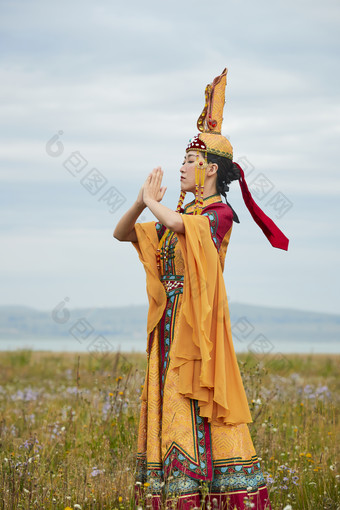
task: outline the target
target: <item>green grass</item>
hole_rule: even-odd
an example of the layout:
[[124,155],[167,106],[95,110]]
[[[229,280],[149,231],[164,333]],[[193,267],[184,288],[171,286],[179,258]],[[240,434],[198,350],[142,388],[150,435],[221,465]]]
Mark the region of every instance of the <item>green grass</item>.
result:
[[[128,354],[110,353],[106,356],[97,357],[90,353],[56,353],[22,350],[0,353],[0,509],[12,510],[23,509],[118,509],[133,508],[133,486],[141,388],[144,381],[146,359],[143,354]],[[339,381],[340,355],[285,355],[283,362],[268,355],[262,360],[248,353],[237,355],[253,419],[249,429],[265,476],[273,510],[279,510],[290,504],[293,509],[340,509],[338,458]]]

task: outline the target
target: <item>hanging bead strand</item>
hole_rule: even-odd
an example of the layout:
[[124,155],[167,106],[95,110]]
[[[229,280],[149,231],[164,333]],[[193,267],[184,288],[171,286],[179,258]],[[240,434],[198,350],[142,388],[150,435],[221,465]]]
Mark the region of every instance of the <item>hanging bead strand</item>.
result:
[[198,152],[196,157],[195,172],[195,206],[194,213],[192,214],[197,215],[198,213],[198,203],[199,197],[198,199],[199,187],[199,164],[200,164],[198,160],[199,155]]
[[181,209],[184,201],[184,199],[186,195],[186,191],[182,191],[180,194],[180,196],[176,210],[176,212],[180,212]]
[[205,174],[206,169],[207,165],[207,154],[205,151],[205,163],[203,166],[203,162],[200,162],[201,168],[201,173],[200,180],[201,182],[200,187],[201,185],[200,192],[200,197],[199,214],[203,213],[202,212],[203,206],[203,194],[204,190]]

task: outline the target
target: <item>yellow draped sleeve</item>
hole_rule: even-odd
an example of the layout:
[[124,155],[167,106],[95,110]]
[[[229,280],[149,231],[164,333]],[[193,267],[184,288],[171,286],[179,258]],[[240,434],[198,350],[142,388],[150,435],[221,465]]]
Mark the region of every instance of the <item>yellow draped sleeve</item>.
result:
[[216,425],[250,423],[252,420],[232,341],[230,318],[225,285],[218,253],[210,234],[210,225],[208,217],[197,215],[182,215],[185,228],[185,234],[177,234],[185,267],[185,271],[182,306],[176,349],[172,354],[173,361],[179,372],[179,392],[183,395],[197,400],[200,410],[200,415]]
[[[131,243],[137,251],[140,259],[143,264],[146,274],[146,284],[149,306],[147,321],[147,333],[149,342],[149,336],[162,317],[167,301],[165,289],[160,279],[156,259],[156,252],[159,242],[154,220],[153,222],[135,223],[135,231],[137,236],[138,242]],[[147,353],[149,350],[149,345],[147,345]]]

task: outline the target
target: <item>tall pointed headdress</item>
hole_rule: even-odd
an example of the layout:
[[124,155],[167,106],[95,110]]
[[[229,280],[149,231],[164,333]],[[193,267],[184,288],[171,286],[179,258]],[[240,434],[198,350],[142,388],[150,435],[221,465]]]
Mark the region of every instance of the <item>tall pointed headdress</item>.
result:
[[227,158],[232,160],[233,156],[233,149],[228,139],[221,135],[223,116],[223,112],[225,101],[225,94],[227,70],[226,67],[221,75],[215,78],[212,84],[207,84],[205,91],[205,106],[197,122],[197,127],[200,133],[189,141],[186,151],[198,149]]
[[[228,139],[221,134],[225,96],[227,69],[226,67],[220,76],[216,77],[212,83],[207,85],[205,91],[205,106],[197,122],[197,126],[200,133],[190,140],[185,152],[194,151],[204,152],[207,163],[207,153],[213,154],[233,160],[233,149]],[[289,240],[270,218],[263,212],[253,199],[246,183],[243,170],[240,165],[234,162],[239,169],[240,173],[239,183],[244,201],[254,220],[262,230],[272,245],[273,246],[287,251]],[[195,205],[194,214],[201,214],[203,207],[203,199],[204,181],[206,164],[201,161],[197,163],[195,171]],[[186,192],[182,190],[177,207],[177,212],[181,211]]]

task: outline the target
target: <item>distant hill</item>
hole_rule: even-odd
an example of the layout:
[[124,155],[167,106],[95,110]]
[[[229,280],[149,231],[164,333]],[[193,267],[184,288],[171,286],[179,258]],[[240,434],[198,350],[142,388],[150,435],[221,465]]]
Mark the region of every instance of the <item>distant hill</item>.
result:
[[[32,308],[23,306],[0,306],[0,340],[66,338],[70,336],[69,328],[74,327],[94,330],[99,334],[111,339],[141,341],[141,345],[145,346],[146,332],[146,321],[148,307],[144,305],[109,308],[88,308],[70,309],[66,315],[62,310],[50,312],[36,310]],[[236,348],[248,345],[258,339],[264,341],[286,343],[294,345],[296,353],[296,343],[307,343],[311,346],[320,346],[323,342],[334,343],[334,352],[338,352],[340,344],[340,315],[309,312],[290,309],[278,309],[230,302],[229,306],[234,344]]]
[[82,319],[86,320],[88,324],[94,328],[98,334],[121,337],[130,336],[142,336],[142,332],[146,332],[146,324],[147,306],[134,306],[118,308],[97,308],[93,309],[87,308],[69,309],[70,317],[65,316],[63,310],[58,311],[54,310],[50,312],[40,311],[29,307],[21,306],[0,306],[0,339],[36,338],[63,337],[69,336],[69,328],[78,321]]

